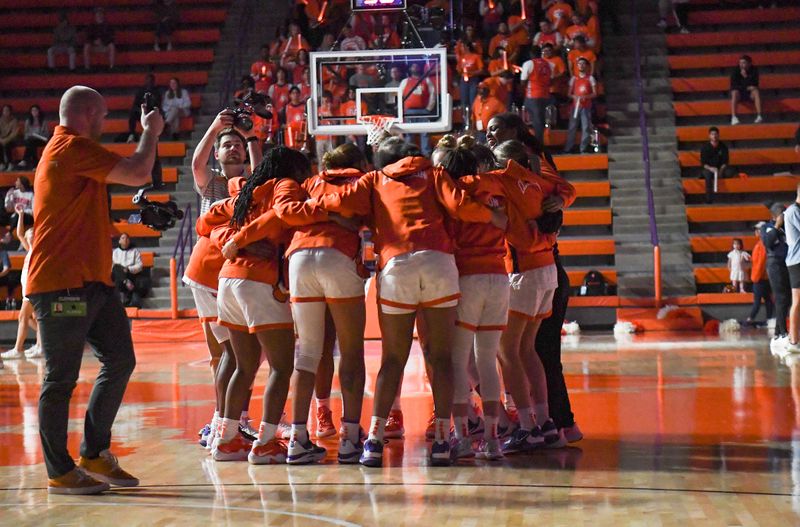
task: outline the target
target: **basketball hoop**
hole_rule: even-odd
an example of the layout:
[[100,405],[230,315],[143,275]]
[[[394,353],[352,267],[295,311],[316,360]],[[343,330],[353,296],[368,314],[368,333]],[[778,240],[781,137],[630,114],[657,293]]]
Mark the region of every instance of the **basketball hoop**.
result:
[[398,120],[396,116],[386,115],[363,115],[358,117],[358,122],[366,127],[367,127],[367,144],[374,145],[379,142],[384,132],[388,133],[392,125]]

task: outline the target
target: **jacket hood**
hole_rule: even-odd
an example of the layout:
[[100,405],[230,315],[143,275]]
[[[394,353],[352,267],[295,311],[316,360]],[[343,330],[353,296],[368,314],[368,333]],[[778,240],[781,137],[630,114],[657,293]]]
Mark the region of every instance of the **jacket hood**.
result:
[[334,182],[339,179],[344,179],[359,178],[364,174],[360,170],[353,168],[342,168],[340,169],[331,169],[320,172],[318,175],[321,179],[327,182]]
[[228,188],[229,196],[233,197],[237,196],[246,182],[246,178],[242,177],[235,177],[228,180]]
[[432,168],[432,163],[427,158],[423,157],[414,156],[404,158],[383,168],[381,172],[386,176],[392,179],[399,179],[411,174],[423,171]]

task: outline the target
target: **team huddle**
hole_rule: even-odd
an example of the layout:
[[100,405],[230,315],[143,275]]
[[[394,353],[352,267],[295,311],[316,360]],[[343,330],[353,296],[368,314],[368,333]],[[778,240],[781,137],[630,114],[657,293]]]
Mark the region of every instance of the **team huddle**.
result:
[[[333,342],[338,342],[343,413],[337,460],[380,468],[385,438],[402,436],[402,418],[398,413],[402,378],[416,328],[423,351],[434,404],[430,464],[443,467],[461,458],[502,459],[504,455],[563,446],[582,437],[576,425],[558,427],[548,412],[548,376],[535,348],[539,326],[550,316],[559,279],[555,249],[564,211],[576,198],[575,188],[559,175],[551,159],[516,114],[499,114],[488,123],[486,146],[469,137],[444,136],[429,159],[413,144],[389,135],[373,147],[374,170],[368,171],[365,155],[349,142],[326,153],[315,176],[308,158],[296,150],[278,146],[261,156],[250,147],[252,174],[245,167],[245,148],[255,142],[231,126],[232,118],[223,112],[209,131],[221,171],[194,177],[204,201],[197,224],[198,237],[184,279],[192,288],[212,356],[217,408],[201,440],[217,461],[244,460],[254,464],[318,462],[326,456],[326,449],[311,441],[307,422],[315,385],[330,383]],[[369,431],[359,427],[365,383],[364,332],[366,320],[365,285],[371,273],[364,263],[364,239],[374,242],[377,295],[382,351]],[[245,418],[255,377],[264,356],[269,367],[259,431],[250,429]],[[291,389],[291,426],[286,444],[281,419]],[[481,399],[482,417],[471,402],[476,395]]]

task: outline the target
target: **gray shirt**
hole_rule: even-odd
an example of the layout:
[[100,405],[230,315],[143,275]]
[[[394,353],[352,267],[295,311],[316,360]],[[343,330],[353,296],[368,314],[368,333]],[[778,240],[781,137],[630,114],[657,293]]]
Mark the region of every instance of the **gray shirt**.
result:
[[200,206],[200,215],[207,213],[214,203],[218,201],[229,197],[228,186],[228,179],[224,177],[219,169],[211,169],[214,175],[202,191],[195,183],[195,189],[201,197]]
[[787,208],[784,214],[784,230],[786,234],[786,242],[788,246],[788,251],[785,262],[787,266],[800,264],[800,206],[796,203]]

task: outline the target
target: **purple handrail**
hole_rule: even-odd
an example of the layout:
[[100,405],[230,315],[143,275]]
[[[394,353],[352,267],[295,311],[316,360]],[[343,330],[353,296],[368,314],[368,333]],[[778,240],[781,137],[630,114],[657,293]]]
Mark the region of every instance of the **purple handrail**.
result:
[[[184,211],[184,216],[181,222],[178,235],[173,253],[173,259],[177,259],[177,275],[181,277],[185,269],[185,255],[187,251],[191,253],[194,243],[194,223],[192,220],[192,205],[188,203]],[[183,285],[182,280],[180,285]]]
[[642,153],[644,168],[644,176],[647,199],[651,240],[652,246],[659,247],[659,239],[654,206],[654,201],[651,183],[651,168],[649,152],[649,141],[647,129],[647,122],[644,107],[644,92],[641,71],[641,57],[640,42],[638,30],[638,13],[639,9],[637,4],[633,14],[633,26],[635,65],[635,77],[637,92],[639,115],[639,121],[643,147]]

